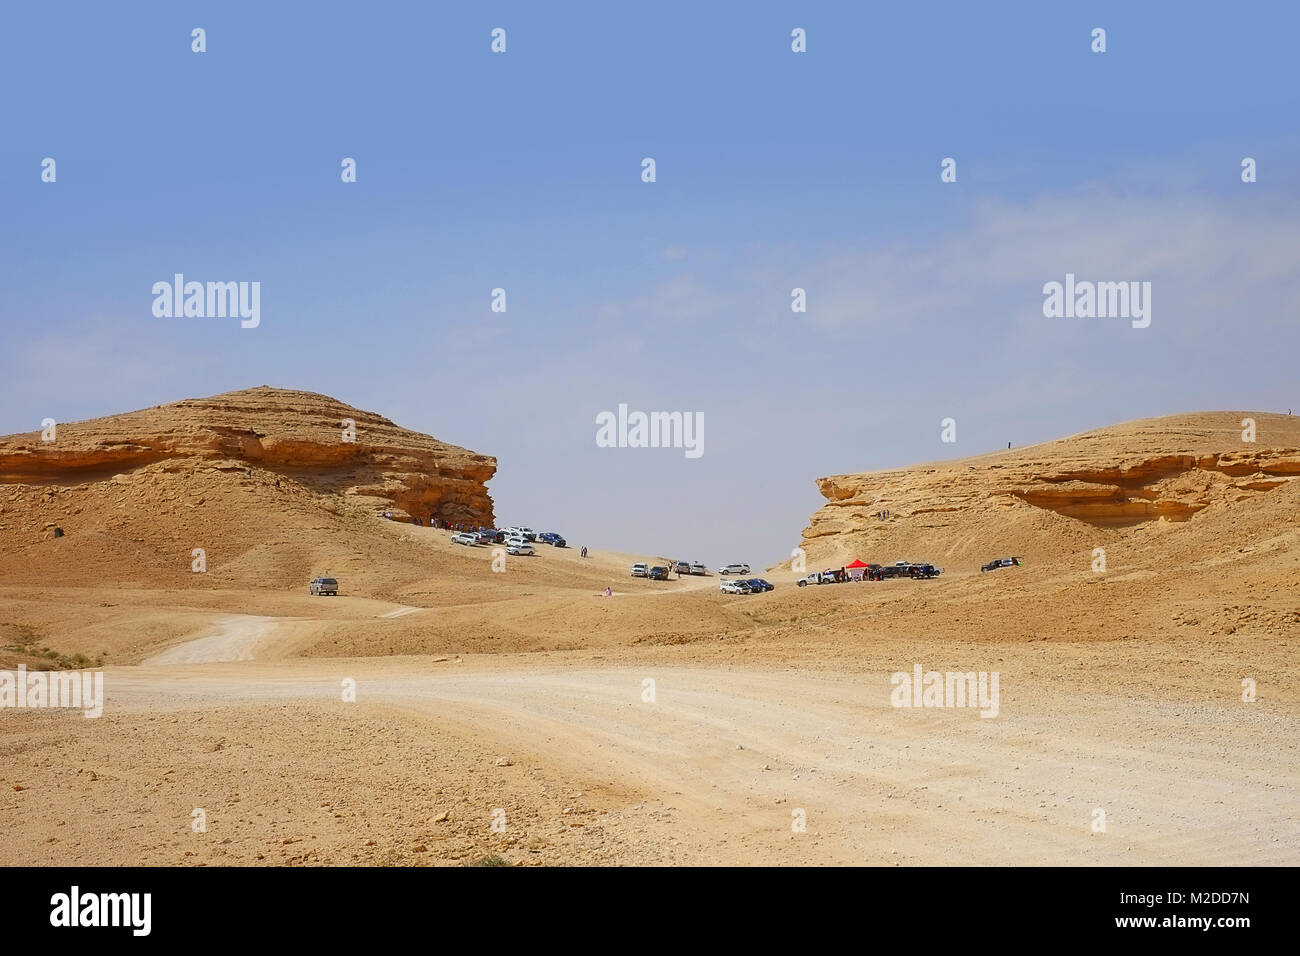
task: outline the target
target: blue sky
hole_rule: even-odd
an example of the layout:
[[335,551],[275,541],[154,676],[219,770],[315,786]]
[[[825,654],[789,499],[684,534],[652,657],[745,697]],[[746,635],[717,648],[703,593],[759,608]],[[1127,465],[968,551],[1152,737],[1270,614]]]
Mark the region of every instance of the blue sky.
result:
[[[297,12],[259,3],[9,5],[0,16],[0,76],[6,89],[0,157],[0,433],[262,384],[315,390],[500,459],[492,488],[501,521],[560,529],[574,542],[658,555],[767,564],[787,557],[819,499],[815,478],[1021,445],[1127,419],[1199,409],[1300,409],[1296,364],[1300,310],[1299,142],[1295,4],[878,4],[314,4]],[[1153,282],[1152,326],[1136,331],[1121,319],[1044,319],[1042,285],[1070,273],[1097,280]],[[705,455],[692,461],[677,449],[598,449],[594,416],[619,407],[704,413]],[[155,319],[151,286],[179,271],[191,279],[262,283],[262,325],[215,318]],[[940,419],[957,419],[957,443],[940,443]],[[340,182],[342,157],[357,159],[358,182]],[[808,313],[790,312],[793,287],[807,289]],[[940,183],[942,158],[956,158],[958,182]],[[1240,182],[1244,156],[1258,161],[1258,183]],[[489,311],[492,288],[506,288],[508,312]],[[1107,53],[1090,52],[1092,28],[1107,29]],[[806,29],[808,53],[790,52],[792,28]],[[492,28],[507,30],[507,53],[489,51]],[[41,183],[41,159],[57,160],[57,183]],[[207,53],[190,52],[193,27],[207,30]],[[657,160],[657,183],[640,181],[644,156]]]

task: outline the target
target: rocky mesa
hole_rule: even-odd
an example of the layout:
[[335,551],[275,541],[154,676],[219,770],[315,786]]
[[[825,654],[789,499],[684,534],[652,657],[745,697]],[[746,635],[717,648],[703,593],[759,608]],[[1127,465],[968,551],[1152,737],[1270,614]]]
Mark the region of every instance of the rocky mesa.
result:
[[[1105,543],[1190,523],[1251,521],[1270,503],[1269,495],[1300,477],[1300,418],[1269,413],[1209,412],[1134,421],[1023,448],[900,469],[821,478],[817,485],[827,501],[803,532],[803,546],[815,559],[835,562],[853,555],[868,561],[986,559],[1006,553],[1029,553],[1040,560],[1059,558]],[[1254,422],[1254,436],[1243,425],[1244,418]]]
[[362,498],[393,509],[401,519],[414,517],[491,523],[493,514],[486,483],[495,473],[496,460],[400,427],[378,414],[357,409],[321,394],[262,386],[93,420],[55,425],[52,441],[38,432],[0,438],[0,483],[73,485],[110,478],[154,463],[190,461],[234,469],[254,467],[312,484],[317,490]]
[[165,582],[148,571],[188,572],[192,547],[202,546],[223,554],[228,583],[266,583],[250,561],[244,573],[237,573],[240,556],[280,545],[285,581],[295,580],[315,564],[348,546],[321,532],[366,527],[377,513],[390,511],[396,521],[436,519],[493,524],[493,503],[486,486],[496,471],[496,460],[399,426],[388,419],[316,393],[261,386],[87,421],[57,424],[47,441],[39,431],[0,439],[0,567],[12,577],[70,583],[85,577]]

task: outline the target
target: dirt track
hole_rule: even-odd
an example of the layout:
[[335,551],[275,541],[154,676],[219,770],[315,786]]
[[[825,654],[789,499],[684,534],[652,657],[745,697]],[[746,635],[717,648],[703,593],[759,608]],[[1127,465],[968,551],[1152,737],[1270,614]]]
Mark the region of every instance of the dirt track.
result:
[[[547,665],[507,660],[194,663],[269,640],[267,621],[228,621],[218,648],[208,636],[183,645],[141,667],[113,669],[106,680],[109,712],[123,719],[137,713],[201,714],[233,706],[306,706],[374,718],[394,726],[413,720],[427,722],[577,787],[622,795],[617,806],[624,857],[637,859],[636,845],[673,848],[673,862],[717,863],[1096,864],[1293,864],[1300,860],[1300,823],[1292,810],[1300,773],[1294,750],[1300,722],[1263,704],[1190,706],[1120,695],[1026,693],[1016,687],[1017,660],[1004,654],[999,719],[983,721],[975,710],[913,710],[890,707],[887,672],[842,676],[748,665],[720,669],[646,662],[642,667]],[[486,822],[500,799],[488,790],[476,815]],[[357,703],[341,702],[342,679],[356,679]],[[1096,807],[1106,811],[1106,833],[1091,832]],[[795,834],[790,825],[802,809],[808,831]],[[654,680],[655,700],[643,701],[645,679]]]
[[255,658],[258,645],[270,634],[277,622],[272,618],[246,615],[224,617],[215,622],[216,633],[210,636],[188,641],[147,660],[145,664],[165,664],[207,663],[251,660]]

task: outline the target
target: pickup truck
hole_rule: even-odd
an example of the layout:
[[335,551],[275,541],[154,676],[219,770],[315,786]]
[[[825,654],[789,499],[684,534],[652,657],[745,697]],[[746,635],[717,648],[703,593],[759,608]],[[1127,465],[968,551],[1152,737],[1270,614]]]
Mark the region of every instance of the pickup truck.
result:
[[803,587],[810,584],[819,584],[834,583],[833,577],[827,573],[821,572],[813,572],[801,578],[796,582],[799,587]]

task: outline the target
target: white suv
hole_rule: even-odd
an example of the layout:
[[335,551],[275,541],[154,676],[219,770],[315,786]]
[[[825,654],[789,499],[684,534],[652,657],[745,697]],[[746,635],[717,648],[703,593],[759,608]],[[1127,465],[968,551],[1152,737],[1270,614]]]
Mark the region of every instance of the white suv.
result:
[[721,575],[746,575],[750,573],[750,567],[746,564],[737,563],[726,565],[717,572]]
[[648,568],[646,564],[642,563],[635,563],[631,569],[631,576],[638,577],[648,577]]

